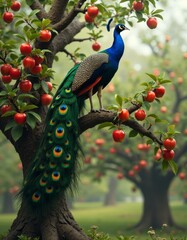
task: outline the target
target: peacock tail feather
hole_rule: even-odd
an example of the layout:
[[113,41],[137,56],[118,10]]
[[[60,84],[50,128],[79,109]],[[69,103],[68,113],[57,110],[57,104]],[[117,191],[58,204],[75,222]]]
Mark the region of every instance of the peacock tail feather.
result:
[[78,64],[73,69],[71,69],[60,86],[55,96],[47,114],[45,130],[40,145],[26,177],[22,192],[23,197],[33,205],[42,207],[43,206],[57,195],[69,188],[76,180],[76,175],[75,177],[78,153],[80,149],[79,138],[78,117],[83,105],[78,104],[76,95],[72,92],[71,87]]

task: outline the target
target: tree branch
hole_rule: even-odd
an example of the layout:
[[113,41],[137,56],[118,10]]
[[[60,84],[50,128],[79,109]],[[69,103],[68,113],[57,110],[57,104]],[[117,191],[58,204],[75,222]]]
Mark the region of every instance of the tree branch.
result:
[[70,13],[60,21],[52,26],[52,28],[56,30],[58,32],[60,32],[66,28],[73,20],[77,15],[80,12],[82,12],[81,8],[84,3],[87,0],[79,0],[76,6],[72,9]]
[[[91,112],[79,118],[80,134],[87,130],[87,129],[92,128],[99,124],[106,122],[111,122],[115,124],[116,124],[116,114],[115,112],[107,111],[109,112],[103,111],[99,112]],[[121,123],[133,129],[139,133],[144,135],[151,139],[160,145],[162,145],[162,141],[155,136],[152,132],[146,129],[136,121],[131,119]],[[132,106],[131,108],[135,107],[136,106]]]
[[70,0],[54,0],[54,2],[51,8],[50,9],[48,14],[52,24],[54,24],[60,21],[63,16],[66,9],[67,5],[69,1]]
[[37,10],[37,9],[41,11],[36,14],[36,15],[39,20],[42,20],[44,18],[48,18],[48,15],[45,10],[41,4],[38,0],[34,0],[32,4],[31,3],[30,8],[33,10]]

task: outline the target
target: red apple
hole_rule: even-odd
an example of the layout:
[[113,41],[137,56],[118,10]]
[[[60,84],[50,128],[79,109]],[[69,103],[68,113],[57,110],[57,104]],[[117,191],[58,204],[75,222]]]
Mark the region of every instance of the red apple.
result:
[[98,7],[94,6],[89,6],[87,10],[88,15],[92,18],[94,18],[98,15],[99,11]]
[[30,43],[29,43],[25,42],[27,43],[22,43],[20,46],[20,50],[21,54],[25,56],[29,55],[32,51],[32,45],[31,47]]
[[129,178],[130,177],[134,177],[135,175],[135,174],[134,170],[129,170],[128,173]]
[[175,148],[176,144],[176,140],[173,138],[168,138],[164,140],[163,143],[164,147],[168,150],[171,150]]
[[147,165],[147,161],[143,160],[140,160],[139,163],[140,168],[145,168]]
[[105,140],[103,138],[99,138],[95,140],[95,144],[99,146],[102,146],[105,142]]
[[94,18],[92,18],[88,15],[87,11],[84,16],[85,17],[85,21],[89,23],[93,23],[94,22]]
[[157,98],[159,98],[163,97],[163,96],[165,93],[165,87],[161,85],[155,89],[154,88],[154,92]]
[[2,115],[6,113],[7,112],[12,110],[12,106],[10,105],[2,105],[1,109],[1,113]]
[[46,82],[46,83],[48,87],[49,92],[51,92],[53,88],[53,86],[51,82]]
[[146,117],[146,113],[143,109],[139,109],[135,111],[135,118],[140,121],[143,121]]
[[117,179],[121,180],[122,179],[124,178],[124,174],[122,172],[118,172],[117,175]]
[[41,100],[41,104],[44,105],[49,105],[52,101],[53,97],[49,94],[42,94],[40,100]]
[[9,23],[11,23],[12,22],[14,18],[14,14],[11,12],[4,12],[2,17],[4,21],[4,22]]
[[19,79],[21,75],[21,70],[17,68],[11,68],[10,71],[10,75],[12,78],[13,79]]
[[21,3],[17,1],[13,1],[12,6],[11,4],[11,9],[14,11],[19,11],[21,7]]
[[22,125],[23,124],[26,122],[26,114],[25,113],[21,113],[17,112],[18,113],[15,113],[14,117],[14,121],[18,124]]
[[157,24],[157,19],[155,17],[152,17],[148,18],[147,22],[146,22],[148,27],[151,29],[155,29],[156,28],[158,23]]
[[112,147],[109,149],[109,152],[113,154],[116,153],[116,149]]
[[101,44],[97,42],[96,42],[92,44],[92,49],[95,51],[99,51],[101,47]]
[[120,129],[117,129],[113,131],[113,138],[115,142],[122,142],[124,140],[125,136],[125,135],[124,131]]
[[144,3],[141,1],[134,1],[133,4],[133,8],[135,11],[139,11],[143,10],[144,6]]
[[126,109],[122,109],[122,111],[118,114],[118,118],[123,122],[129,119],[129,115],[130,115],[128,110]]
[[35,75],[39,74],[42,70],[42,66],[43,65],[40,64],[36,65],[32,68],[30,70],[31,73]]
[[2,63],[1,68],[0,70],[2,75],[9,75],[10,73],[10,69],[12,68],[10,64],[3,64]]
[[49,42],[52,36],[51,31],[50,31],[46,29],[45,30],[41,30],[39,34],[39,41],[42,42]]
[[178,175],[178,177],[182,180],[184,180],[186,178],[186,174],[184,172],[180,172]]
[[38,55],[34,55],[33,57],[35,61],[35,63],[36,65],[40,64],[44,61],[44,57]]
[[155,94],[156,93],[152,91],[148,91],[146,96],[144,98],[145,101],[149,102],[153,102],[154,101],[156,96]]
[[3,75],[2,78],[3,83],[5,83],[6,84],[11,82],[12,80],[11,76],[9,75]]
[[30,57],[31,56],[26,56],[23,60],[22,62],[25,69],[26,68],[31,69],[35,67],[35,62],[34,58]]
[[21,92],[26,93],[30,92],[32,88],[32,84],[29,80],[25,79],[27,80],[23,80],[19,83],[19,87],[21,91]]
[[166,149],[162,150],[162,155],[165,161],[166,160],[171,160],[174,158],[175,152],[173,150],[169,150]]

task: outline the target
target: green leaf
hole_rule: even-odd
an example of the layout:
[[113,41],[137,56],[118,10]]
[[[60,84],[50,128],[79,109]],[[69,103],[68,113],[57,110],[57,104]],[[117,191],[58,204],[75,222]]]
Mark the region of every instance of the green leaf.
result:
[[176,175],[178,171],[178,167],[174,160],[170,160],[168,161],[171,168],[174,174]]
[[129,136],[130,138],[135,137],[138,135],[138,132],[134,130],[132,130],[129,132]]
[[3,117],[8,117],[13,115],[17,112],[14,110],[10,111],[8,111],[1,116]]
[[21,107],[21,110],[24,112],[30,110],[32,110],[38,108],[38,106],[31,104],[29,105],[28,105]]
[[41,122],[41,118],[40,115],[35,112],[31,111],[27,112],[28,116],[30,114],[31,115],[40,122]]
[[147,75],[155,81],[157,81],[157,77],[153,74],[147,73],[145,74]]
[[117,94],[115,94],[115,99],[117,103],[120,107],[122,107],[123,99],[122,97]]
[[43,90],[44,90],[45,93],[49,93],[49,89],[48,86],[45,81],[41,81],[41,85]]
[[100,124],[98,127],[98,129],[100,129],[108,127],[113,127],[114,126],[113,123],[109,122],[107,122]]
[[168,169],[169,165],[168,161],[169,162],[170,161],[163,160],[162,163],[162,170],[165,171]]
[[168,128],[168,133],[170,134],[174,134],[175,132],[175,125],[169,125]]
[[119,110],[119,106],[115,104],[112,105],[107,107],[108,110],[112,110],[117,111]]
[[34,129],[36,125],[36,118],[33,116],[29,114],[27,114],[27,122],[26,120],[27,124],[32,128],[30,129]]
[[142,105],[142,107],[147,108],[145,109],[149,111],[151,107],[151,104],[149,102],[145,101],[144,101]]
[[30,94],[25,94],[27,93],[23,94],[20,94],[18,97],[19,100],[21,100],[25,98],[27,98],[38,99],[36,97]]
[[13,138],[15,142],[19,139],[20,139],[23,133],[23,126],[22,125],[18,125],[16,126],[11,129],[11,133],[12,137]]
[[159,80],[160,84],[171,83],[173,81],[169,80],[165,79],[167,80],[161,80],[160,81]]
[[8,122],[5,128],[5,131],[7,131],[13,127],[18,125],[16,123],[14,120],[12,120]]

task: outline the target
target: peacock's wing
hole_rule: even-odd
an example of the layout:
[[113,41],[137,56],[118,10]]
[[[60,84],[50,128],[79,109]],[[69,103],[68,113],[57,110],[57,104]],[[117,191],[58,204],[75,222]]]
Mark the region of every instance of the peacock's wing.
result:
[[[84,91],[91,86],[94,87],[102,78],[102,76],[104,69],[105,64],[108,63],[109,59],[109,57],[107,53],[99,53],[92,55],[87,58],[81,63],[76,72],[72,85],[72,91],[76,93],[78,93],[82,90],[84,89]],[[97,80],[98,78],[98,82]]]

